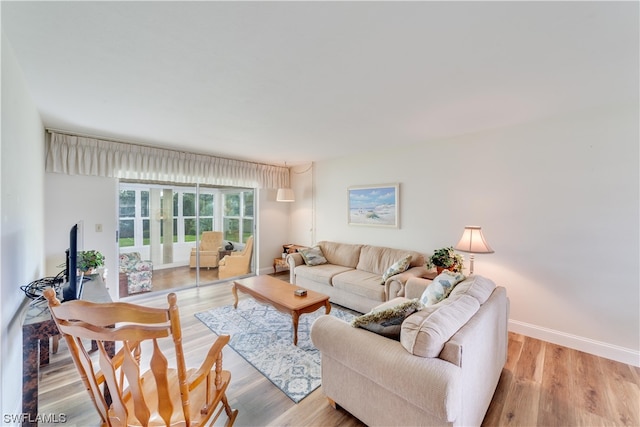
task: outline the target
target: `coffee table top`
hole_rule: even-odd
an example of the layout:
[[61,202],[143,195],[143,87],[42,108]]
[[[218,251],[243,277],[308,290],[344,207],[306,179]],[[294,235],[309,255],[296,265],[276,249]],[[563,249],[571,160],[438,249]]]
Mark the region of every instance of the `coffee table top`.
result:
[[268,275],[260,275],[233,281],[234,285],[240,290],[251,295],[257,299],[263,299],[291,310],[298,310],[311,305],[328,300],[330,296],[307,289],[307,296],[296,296],[293,292],[297,289],[305,289]]

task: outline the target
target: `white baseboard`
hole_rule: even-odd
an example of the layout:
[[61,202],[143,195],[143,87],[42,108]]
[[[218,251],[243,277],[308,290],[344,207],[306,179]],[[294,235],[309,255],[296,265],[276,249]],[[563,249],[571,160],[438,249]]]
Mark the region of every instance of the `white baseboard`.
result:
[[640,351],[622,347],[558,331],[514,320],[509,320],[509,331],[556,344],[602,357],[638,367],[640,367]]

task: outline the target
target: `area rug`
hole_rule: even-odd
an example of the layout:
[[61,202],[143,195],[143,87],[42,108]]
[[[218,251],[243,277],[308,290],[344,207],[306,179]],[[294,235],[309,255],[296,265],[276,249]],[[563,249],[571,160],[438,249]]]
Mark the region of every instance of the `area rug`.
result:
[[[313,345],[310,338],[310,331],[313,321],[326,312],[322,308],[313,313],[300,315],[298,330],[298,346],[293,346],[293,329],[291,316],[279,312],[269,305],[263,305],[250,298],[240,300],[237,310],[232,305],[215,308],[194,315],[217,335],[228,334],[232,337],[228,345],[253,366],[296,403],[300,401],[320,386],[321,380],[320,352]],[[330,314],[346,321],[350,322],[358,313],[333,305]]]

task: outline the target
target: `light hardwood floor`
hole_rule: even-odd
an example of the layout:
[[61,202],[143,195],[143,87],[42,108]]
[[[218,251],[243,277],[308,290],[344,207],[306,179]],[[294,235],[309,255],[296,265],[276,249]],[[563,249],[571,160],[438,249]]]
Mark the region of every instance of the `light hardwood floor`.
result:
[[[508,360],[483,425],[490,426],[640,426],[640,369],[520,335],[510,334]],[[240,410],[235,426],[363,426],[361,422],[343,410],[335,410],[329,406],[321,387],[296,405],[270,382],[230,348],[224,350],[224,366],[233,373],[228,393],[231,406]],[[40,414],[65,413],[68,420],[64,427],[81,426],[99,426],[99,420],[71,362],[65,344],[61,341],[59,352],[52,356],[50,365],[41,369],[40,392]],[[193,315],[198,312],[217,306],[233,304],[230,282],[177,291],[181,315],[187,362],[190,366],[199,366],[214,337],[213,333]],[[166,305],[166,293],[156,292],[126,299],[130,302],[158,307]],[[220,419],[216,424],[222,425],[224,420]]]
[[174,288],[194,287],[198,279],[200,284],[209,284],[218,281],[218,268],[201,268],[198,276],[195,268],[191,268],[187,266],[176,267],[161,269],[154,269],[152,278],[153,290],[166,290]]

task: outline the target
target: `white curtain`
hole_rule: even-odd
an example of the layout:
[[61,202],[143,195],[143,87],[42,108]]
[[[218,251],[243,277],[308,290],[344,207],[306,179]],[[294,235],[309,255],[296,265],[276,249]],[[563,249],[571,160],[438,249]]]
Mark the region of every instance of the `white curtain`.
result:
[[140,180],[219,185],[258,188],[272,188],[289,187],[289,176],[288,169],[283,167],[189,153],[171,150],[64,134],[51,131],[46,143],[46,172],[64,173],[71,175],[88,175]]

